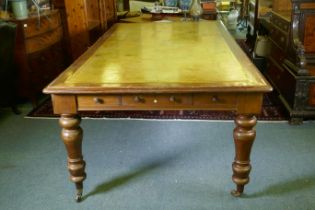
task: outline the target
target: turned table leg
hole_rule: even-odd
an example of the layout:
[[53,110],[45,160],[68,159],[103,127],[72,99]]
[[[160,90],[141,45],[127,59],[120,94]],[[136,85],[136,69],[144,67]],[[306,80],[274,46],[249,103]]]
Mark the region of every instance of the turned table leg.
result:
[[251,169],[250,160],[250,154],[253,143],[256,135],[256,131],[254,129],[255,124],[256,126],[257,121],[255,117],[251,116],[240,115],[236,117],[235,122],[236,126],[233,133],[235,146],[235,159],[232,165],[233,173],[232,180],[236,185],[236,189],[231,192],[233,196],[239,196],[243,193],[244,187],[249,181],[249,174]]
[[75,115],[62,114],[59,123],[62,128],[61,137],[63,141],[67,151],[68,157],[68,169],[70,173],[70,177],[71,181],[75,183],[76,187],[76,201],[80,201],[82,198],[83,186],[83,182],[86,177],[85,170],[85,162],[82,155],[82,130],[80,126],[80,121],[81,121],[79,116]]

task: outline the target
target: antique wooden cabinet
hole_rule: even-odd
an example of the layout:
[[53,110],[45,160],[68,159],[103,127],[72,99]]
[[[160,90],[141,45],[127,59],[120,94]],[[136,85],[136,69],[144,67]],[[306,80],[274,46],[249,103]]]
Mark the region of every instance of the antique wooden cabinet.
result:
[[291,119],[291,123],[301,123],[304,118],[315,117],[315,2],[311,0],[284,0],[274,1],[273,8],[268,28],[269,32],[269,36],[271,43],[271,52],[268,58],[267,70],[265,74],[277,91],[281,100],[290,114]]
[[65,26],[65,38],[67,42],[68,52],[73,61],[81,55],[90,46],[112,25],[116,22],[117,16],[115,0],[53,0],[53,4],[55,8],[61,9],[62,17],[62,21]]
[[15,54],[15,61],[18,71],[18,96],[22,98],[32,99],[31,100],[35,106],[37,102],[36,97],[41,93],[43,88],[67,67],[67,60],[63,45],[63,30],[61,22],[60,14],[58,10],[53,10],[42,13],[40,17],[31,15],[29,18],[21,20],[10,20],[17,24],[17,34]]

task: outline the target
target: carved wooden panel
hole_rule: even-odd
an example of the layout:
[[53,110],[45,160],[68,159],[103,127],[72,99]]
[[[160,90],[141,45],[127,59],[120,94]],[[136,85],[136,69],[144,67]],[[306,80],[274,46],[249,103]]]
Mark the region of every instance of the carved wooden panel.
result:
[[315,52],[315,16],[308,15],[305,19],[305,26],[304,41],[304,45],[306,53]]
[[307,68],[309,72],[310,76],[314,76],[315,78],[315,65],[310,65],[312,64],[308,65],[307,64]]
[[315,84],[311,84],[313,85],[310,85],[309,100],[309,105],[315,106]]

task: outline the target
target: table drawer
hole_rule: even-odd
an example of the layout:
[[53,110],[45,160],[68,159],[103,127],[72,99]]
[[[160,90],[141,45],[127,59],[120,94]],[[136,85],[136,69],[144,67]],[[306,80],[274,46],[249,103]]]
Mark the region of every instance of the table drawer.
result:
[[83,96],[78,96],[77,101],[79,110],[99,109],[102,108],[109,106],[116,106],[120,105],[120,97],[116,95],[92,95],[94,96],[86,95],[81,95]]
[[232,108],[236,106],[237,102],[237,98],[236,94],[226,93],[201,93],[199,94],[194,94],[193,97],[193,105],[199,107],[205,106],[209,108]]
[[143,94],[141,95],[133,94],[131,95],[126,95],[122,96],[122,105],[127,106],[135,106],[139,107],[144,106],[142,107],[149,106],[169,107],[184,106],[188,106],[192,104],[192,99],[190,94],[165,94],[161,95],[149,94]]

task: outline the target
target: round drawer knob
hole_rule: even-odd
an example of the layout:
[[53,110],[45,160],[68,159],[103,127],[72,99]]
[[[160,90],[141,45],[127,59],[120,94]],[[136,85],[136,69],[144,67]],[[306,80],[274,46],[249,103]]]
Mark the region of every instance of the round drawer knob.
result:
[[155,103],[158,103],[158,101],[159,100],[155,99],[154,98],[153,103],[157,104]]
[[143,103],[144,102],[144,98],[140,96],[135,96],[134,99],[135,102],[139,103]]
[[174,96],[171,96],[169,99],[170,102],[173,102],[180,103],[180,99]]
[[96,104],[104,104],[104,100],[101,98],[96,97],[93,99]]
[[212,102],[218,102],[219,100],[217,96],[213,96],[211,99]]

